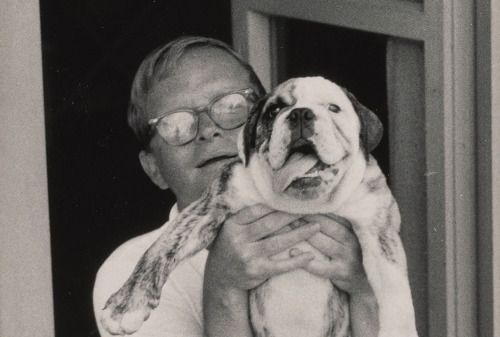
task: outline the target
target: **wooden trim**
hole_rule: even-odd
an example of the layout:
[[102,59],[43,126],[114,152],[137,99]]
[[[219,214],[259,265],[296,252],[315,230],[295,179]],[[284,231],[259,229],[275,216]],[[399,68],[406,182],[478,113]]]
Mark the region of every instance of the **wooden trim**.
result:
[[238,6],[238,4],[233,3],[233,44],[235,49],[240,53],[251,63],[265,88],[268,90],[272,87],[273,82],[272,59],[272,53],[271,49],[272,43],[272,25],[270,17],[253,11],[248,11]]
[[2,58],[0,65],[0,146],[2,157],[0,163],[0,336],[54,336],[51,266],[45,146],[44,105],[43,97],[39,2],[35,0],[7,0],[0,2],[0,47]]
[[498,38],[500,34],[500,3],[489,0],[476,0],[476,31],[477,46],[476,50],[477,116],[476,122],[478,138],[477,147],[477,167],[478,177],[476,189],[477,193],[477,208],[479,291],[479,336],[490,337],[500,336],[500,191],[500,42]]
[[426,40],[426,122],[427,142],[426,146],[429,241],[429,250],[432,255],[429,262],[430,307],[429,318],[430,327],[429,336],[451,336],[470,337],[477,336],[476,261],[475,218],[476,211],[475,186],[475,175],[474,84],[474,31],[469,28],[473,21],[474,4],[462,2],[458,1],[427,1],[425,10],[432,14],[433,20],[432,26],[438,28],[433,37]]
[[239,12],[240,10],[257,12],[269,16],[279,16],[344,27],[416,40],[424,40],[429,34],[430,29],[427,18],[424,14],[422,4],[408,1],[390,0],[379,0],[375,1],[367,0],[335,1],[334,3],[322,0],[311,0],[306,2],[293,0],[270,1],[266,0],[232,0],[233,8]]
[[[429,263],[422,263],[428,260],[428,248],[427,244],[428,228],[426,213],[427,212],[425,138],[425,111],[422,107],[425,97],[424,47],[422,42],[391,38],[387,45],[388,123],[385,127],[388,133],[390,157],[390,174],[391,190],[398,203],[402,219],[401,236],[405,247],[411,288],[415,310],[415,316],[418,330],[421,334],[428,331],[429,288],[427,271]],[[408,77],[412,79],[410,87],[408,84]]]
[[493,278],[492,283],[492,292],[491,296],[493,300],[493,327],[492,336],[500,336],[500,234],[500,131],[500,38],[500,3],[492,0],[490,9],[491,15],[491,33],[490,38],[491,48],[491,108],[489,112],[492,118],[490,126],[492,138],[490,142],[492,147],[491,154],[492,162],[491,166],[492,174],[491,210],[492,216],[492,220],[491,225],[492,229],[491,244],[493,249],[491,253]]

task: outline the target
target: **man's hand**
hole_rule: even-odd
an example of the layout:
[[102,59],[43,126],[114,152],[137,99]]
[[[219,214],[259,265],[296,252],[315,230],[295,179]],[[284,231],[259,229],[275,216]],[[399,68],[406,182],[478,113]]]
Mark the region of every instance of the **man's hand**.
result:
[[293,230],[272,235],[301,217],[275,211],[261,205],[256,205],[242,210],[227,220],[222,227],[210,250],[205,269],[203,304],[206,336],[236,336],[245,337],[253,335],[248,318],[248,290],[256,287],[269,278],[275,275],[306,266],[315,257],[310,253],[300,253],[288,258],[279,260],[271,259],[272,256],[287,249],[297,243],[308,239],[319,232],[320,226],[309,224]]
[[320,225],[311,223],[296,229],[283,233],[271,235],[301,217],[297,215],[293,215],[272,210],[262,205],[256,205],[241,210],[226,221],[211,248],[207,267],[217,274],[219,283],[225,287],[248,290],[256,287],[269,278],[275,275],[306,266],[315,257],[309,252],[303,252],[285,259],[275,260],[270,257],[287,249],[299,242],[307,240],[319,232]]
[[310,223],[319,223],[321,227],[320,233],[316,234],[307,241],[322,253],[329,258],[329,261],[320,261],[318,258],[312,261],[304,268],[308,271],[321,277],[329,279],[339,288],[351,295],[371,291],[362,263],[361,249],[357,238],[351,228],[349,221],[341,217],[331,214],[327,215],[307,215],[303,219]]

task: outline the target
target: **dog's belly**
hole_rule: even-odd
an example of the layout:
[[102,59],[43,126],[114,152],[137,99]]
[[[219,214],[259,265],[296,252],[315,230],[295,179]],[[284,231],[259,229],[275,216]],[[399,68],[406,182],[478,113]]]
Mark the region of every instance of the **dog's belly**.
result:
[[331,281],[321,278],[300,269],[271,278],[250,293],[250,310],[252,323],[256,336],[263,337],[342,337],[349,336],[349,312],[347,295],[333,286]]

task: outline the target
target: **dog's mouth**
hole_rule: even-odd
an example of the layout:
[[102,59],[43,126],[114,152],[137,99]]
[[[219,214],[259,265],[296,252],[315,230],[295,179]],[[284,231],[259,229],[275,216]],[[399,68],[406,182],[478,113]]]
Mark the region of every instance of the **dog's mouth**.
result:
[[[318,160],[316,164],[302,176],[297,177],[290,183],[286,189],[301,189],[318,187],[322,183],[324,179],[322,172],[323,172],[330,167],[319,160]],[[333,172],[336,174],[338,170],[334,168]]]
[[318,154],[316,149],[314,145],[311,141],[301,138],[300,138],[291,145],[288,152],[287,156],[285,160],[286,164],[290,158],[294,154],[301,154],[305,156],[313,156],[318,157]]
[[306,139],[298,139],[289,146],[283,166],[279,170],[274,170],[273,185],[273,189],[278,192],[293,195],[303,199],[311,198],[322,190],[328,186],[332,186],[337,179],[339,172],[338,164],[346,158],[345,156],[332,164],[328,164],[323,161],[314,143]]
[[335,164],[329,165],[323,162],[318,154],[314,144],[306,140],[301,140],[294,143],[289,152],[287,159],[292,158],[300,156],[313,158],[317,161],[315,163],[311,168],[301,175],[294,178],[289,182],[288,186],[286,186],[285,191],[290,190],[304,190],[317,188],[324,182],[332,179],[336,175],[338,174],[338,168],[334,168]]
[[316,161],[315,165],[305,172],[303,176],[298,178],[314,178],[318,177],[319,172],[327,169],[330,165],[325,164],[321,159],[314,144],[308,140],[303,139],[301,138],[292,145],[286,158],[285,163],[288,163],[290,158],[301,157],[305,157],[314,158]]

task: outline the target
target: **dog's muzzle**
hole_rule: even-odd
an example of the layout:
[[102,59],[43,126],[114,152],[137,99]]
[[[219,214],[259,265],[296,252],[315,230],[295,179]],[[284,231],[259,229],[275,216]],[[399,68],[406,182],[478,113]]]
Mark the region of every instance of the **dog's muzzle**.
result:
[[316,116],[312,110],[308,108],[296,108],[291,110],[287,118],[288,125],[290,129],[291,133],[291,140],[292,144],[296,141],[302,139],[302,138],[306,139],[312,137],[314,134],[314,121],[316,120]]

